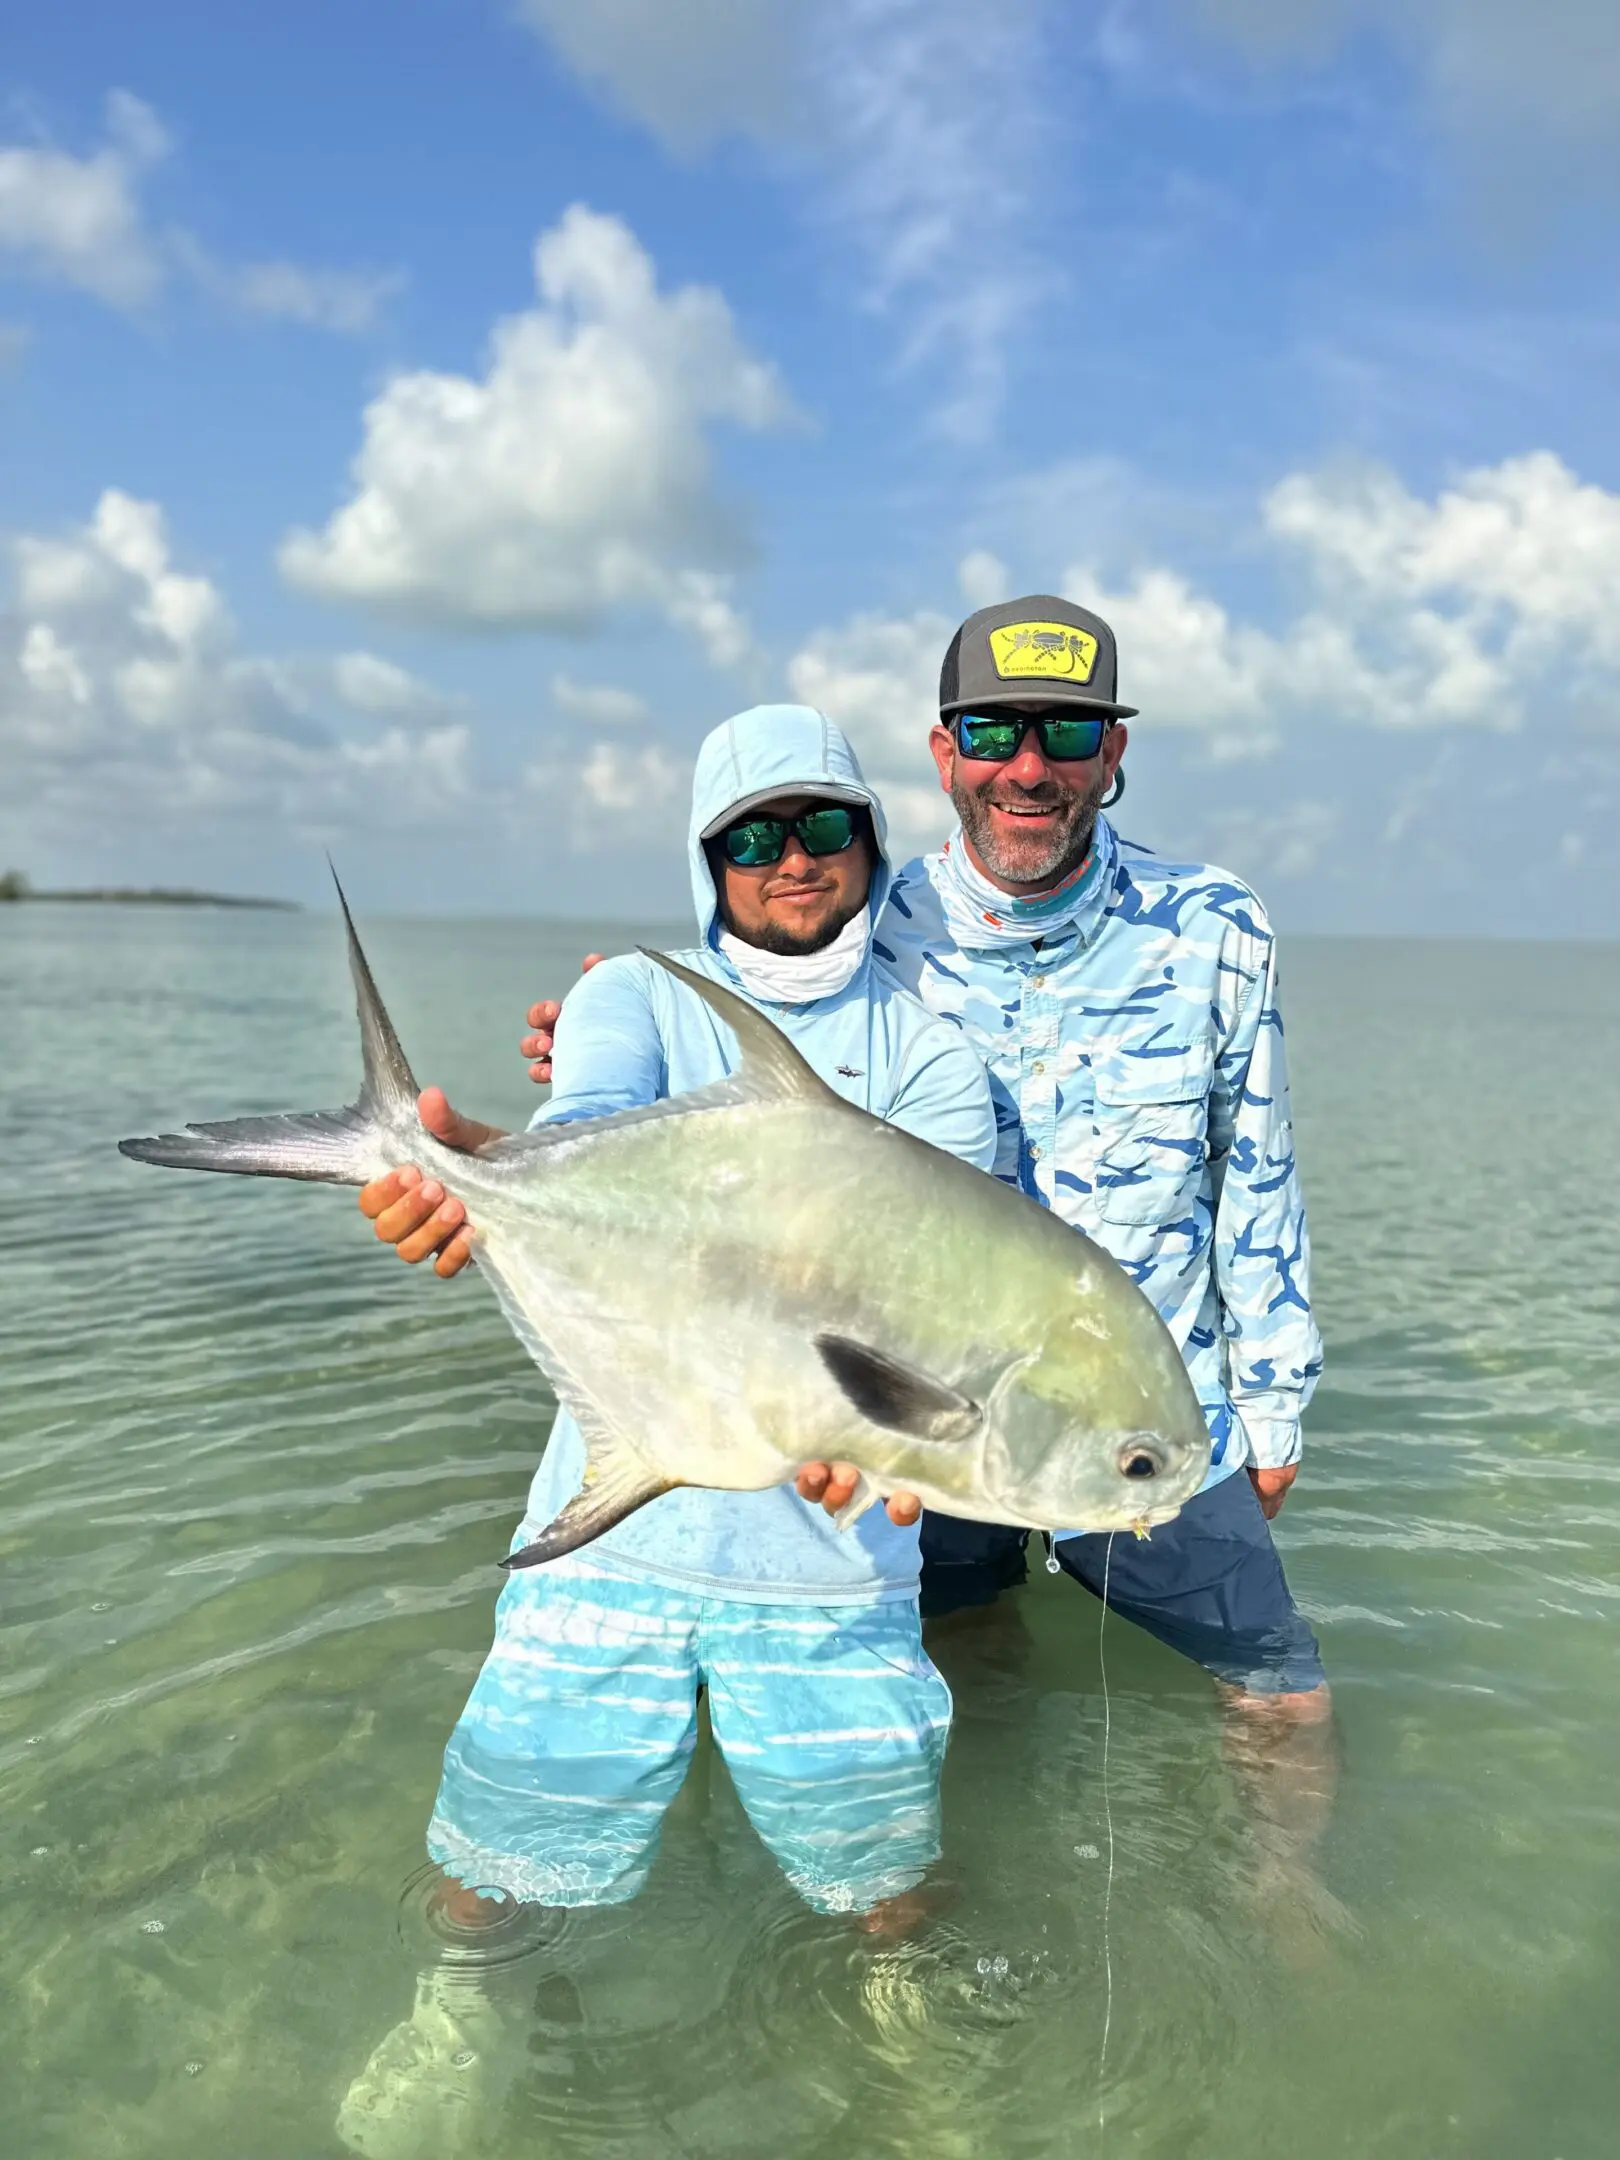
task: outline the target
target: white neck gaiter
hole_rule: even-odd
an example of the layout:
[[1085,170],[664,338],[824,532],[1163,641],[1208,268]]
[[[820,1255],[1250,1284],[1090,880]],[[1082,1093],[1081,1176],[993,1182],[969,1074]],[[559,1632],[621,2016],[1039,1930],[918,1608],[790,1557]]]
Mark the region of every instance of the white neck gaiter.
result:
[[720,933],[717,946],[735,970],[744,988],[754,997],[778,1004],[801,1005],[835,995],[852,981],[866,958],[872,925],[869,908],[863,907],[831,944],[808,954],[778,954],[747,944],[728,930]]

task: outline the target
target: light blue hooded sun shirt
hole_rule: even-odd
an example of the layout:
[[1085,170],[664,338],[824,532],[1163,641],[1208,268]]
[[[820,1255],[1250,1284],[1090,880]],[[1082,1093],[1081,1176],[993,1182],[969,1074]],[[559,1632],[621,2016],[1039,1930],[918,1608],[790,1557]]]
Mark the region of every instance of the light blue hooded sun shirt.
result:
[[[679,1489],[650,1502],[596,1542],[592,1555],[614,1568],[717,1596],[762,1603],[854,1603],[913,1596],[919,1580],[918,1530],[897,1528],[875,1507],[843,1533],[788,1485],[755,1494]],[[930,1014],[871,950],[870,933],[854,977],[836,994],[798,1005],[750,997],[789,1037],[818,1074],[845,1099],[984,1169],[996,1155],[995,1113],[986,1070],[957,1027]],[[701,998],[640,955],[610,958],[586,975],[568,995],[553,1057],[553,1097],[533,1123],[598,1117],[689,1091],[726,1076],[737,1064],[735,1039]],[[740,714],[709,734],[698,752],[688,851],[701,945],[675,955],[683,964],[749,996],[717,942],[722,926],[702,836],[729,815],[775,797],[807,793],[866,805],[877,844],[867,921],[877,920],[891,883],[883,811],[843,734],[818,711],[796,706],[762,706]],[[534,1537],[581,1488],[585,1457],[578,1423],[562,1409],[532,1487],[520,1542]],[[853,1222],[849,1234],[882,1237],[881,1224]],[[656,1201],[650,1203],[648,1235],[657,1237]]]

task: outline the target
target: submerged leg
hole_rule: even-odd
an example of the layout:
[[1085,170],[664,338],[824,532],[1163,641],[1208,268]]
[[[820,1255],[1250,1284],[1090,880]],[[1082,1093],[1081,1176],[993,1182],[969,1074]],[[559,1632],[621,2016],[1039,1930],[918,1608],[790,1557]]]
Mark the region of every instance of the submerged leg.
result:
[[1330,1817],[1338,1762],[1329,1691],[1315,1636],[1294,1601],[1266,1521],[1248,1479],[1238,1472],[1195,1496],[1176,1519],[1142,1541],[1098,1535],[1064,1539],[1054,1549],[1061,1568],[1100,1598],[1106,1574],[1109,1607],[1207,1669],[1220,1685],[1225,1710],[1227,1754],[1249,1803],[1260,1859],[1259,1881],[1267,1898],[1300,1893],[1327,1909],[1332,1905],[1307,1865]]
[[799,1894],[817,1911],[867,1915],[878,1929],[902,1928],[920,1916],[917,1890],[940,1848],[939,1785],[953,1707],[948,1687],[923,1650],[917,1605],[909,1600],[833,1607],[743,1605],[717,1599],[705,1603],[700,1641],[715,1738],[750,1821]]
[[382,2040],[338,2109],[338,2136],[366,2160],[458,2160],[462,2152],[486,2148],[488,2120],[526,2061],[515,2005],[504,2013],[496,1991],[529,1983],[495,1968],[488,1941],[535,1909],[623,1903],[641,1888],[695,1744],[697,1675],[693,1645],[696,1600],[586,1563],[568,1563],[510,1578],[498,1603],[495,1641],[451,1739],[427,1845],[446,1875],[431,1905],[447,1942],[442,1959],[419,1975],[412,2014]]

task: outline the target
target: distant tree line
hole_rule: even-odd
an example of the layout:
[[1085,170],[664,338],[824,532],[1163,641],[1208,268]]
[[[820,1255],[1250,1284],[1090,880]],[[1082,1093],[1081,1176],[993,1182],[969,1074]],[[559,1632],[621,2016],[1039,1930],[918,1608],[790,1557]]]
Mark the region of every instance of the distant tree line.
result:
[[296,910],[298,903],[284,900],[220,894],[184,889],[87,888],[83,889],[36,890],[25,872],[11,868],[0,875],[0,902],[45,901],[94,902],[113,904],[146,904]]

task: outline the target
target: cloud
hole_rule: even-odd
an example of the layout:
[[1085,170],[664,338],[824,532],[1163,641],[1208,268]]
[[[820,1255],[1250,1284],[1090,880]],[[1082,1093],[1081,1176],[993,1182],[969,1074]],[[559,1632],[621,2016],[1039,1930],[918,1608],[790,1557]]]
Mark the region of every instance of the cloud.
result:
[[550,686],[553,705],[557,711],[570,718],[582,720],[593,726],[638,726],[649,718],[650,709],[645,699],[626,688],[606,683],[582,683],[560,673],[553,675]]
[[[1236,609],[1173,564],[1150,562],[1122,577],[1083,562],[1033,580],[1098,610],[1117,631],[1122,696],[1139,707],[1132,767],[1149,772],[1176,842],[1296,881],[1360,877],[1358,849],[1402,852],[1403,905],[1418,905],[1417,850],[1456,899],[1500,922],[1516,922],[1508,900],[1479,892],[1481,853],[1505,847],[1512,814],[1487,783],[1495,772],[1515,802],[1529,756],[1538,774],[1535,815],[1564,820],[1549,844],[1567,868],[1592,867],[1599,851],[1583,836],[1612,817],[1620,782],[1620,496],[1585,482],[1545,450],[1465,473],[1425,498],[1380,466],[1340,467],[1289,474],[1254,508],[1253,533],[1229,532],[1229,541],[1273,553],[1281,603],[1267,620]],[[786,665],[789,692],[844,725],[886,801],[901,853],[936,841],[950,817],[926,761],[941,658],[956,618],[921,609],[909,615],[860,614],[807,636]],[[958,582],[970,603],[1013,589],[1005,566],[975,551],[958,566]],[[1332,762],[1335,789],[1323,795],[1323,758]]]
[[730,133],[749,133],[769,144],[803,117],[803,100],[797,80],[798,43],[813,7],[800,0],[669,0],[516,0],[516,16],[551,43],[564,62],[608,103],[637,120],[675,155],[690,156]]
[[223,264],[185,229],[153,230],[140,196],[142,182],[171,154],[171,140],[154,111],[130,92],[114,89],[106,100],[106,143],[82,158],[48,144],[0,147],[0,253],[24,271],[69,285],[123,311],[146,307],[178,279],[246,317],[293,323],[348,336],[368,332],[404,280],[396,273],[327,271],[285,262]]
[[1520,0],[1293,0],[1284,8],[1269,0],[1181,0],[1202,23],[1265,62],[1321,66],[1333,61],[1346,41],[1369,30],[1383,35],[1410,61],[1433,109],[1467,151],[1509,161],[1517,181],[1593,159],[1614,170],[1620,130],[1620,43],[1612,0],[1546,0],[1532,8]]
[[697,635],[719,665],[745,657],[749,634],[729,601],[727,579],[749,556],[738,518],[714,487],[708,429],[716,421],[755,431],[784,424],[793,411],[773,369],[747,351],[719,292],[694,286],[661,293],[650,258],[622,222],[576,205],[536,243],[537,305],[496,325],[487,372],[480,379],[423,371],[395,376],[366,409],[351,498],[320,532],[293,531],[278,556],[287,580],[313,595],[449,626],[589,632],[613,609],[654,607]]
[[859,300],[895,326],[901,371],[930,370],[942,386],[930,409],[931,425],[954,440],[987,436],[1003,399],[1006,349],[1040,292],[1050,299],[1053,270],[1048,252],[1037,261],[1027,242],[1041,173],[1050,163],[1049,104],[1040,85],[1065,59],[1066,26],[1048,0],[685,0],[521,0],[517,11],[585,82],[682,156],[729,136],[749,138],[779,170],[786,164],[815,176],[819,221],[852,247],[859,265]]
[[693,757],[660,742],[628,743],[605,739],[593,743],[582,758],[573,747],[549,745],[523,768],[518,821],[531,840],[537,816],[544,830],[576,856],[589,855],[603,847],[634,849],[635,861],[615,865],[621,895],[648,889],[649,876],[666,892],[676,885],[685,856]]
[[441,693],[392,662],[364,650],[340,654],[328,666],[332,691],[349,711],[375,718],[389,718],[416,727],[441,721],[461,710],[461,701]]
[[924,609],[905,618],[859,613],[837,627],[815,631],[789,660],[786,673],[791,698],[826,712],[850,737],[868,777],[881,793],[890,823],[892,848],[898,860],[941,837],[950,823],[949,803],[933,781],[927,748],[928,731],[937,716],[939,672],[944,651],[957,626],[956,619]]
[[[825,0],[825,33],[817,40],[826,123],[834,149],[827,168],[831,217],[865,261],[867,302],[899,327],[901,369],[932,365],[946,385],[931,417],[939,432],[973,442],[991,434],[1004,397],[1007,347],[1041,292],[1050,303],[1055,273],[1048,250],[1038,263],[1027,242],[1051,144],[1050,105],[1040,86],[1062,62],[1061,25],[1041,0]],[[1064,102],[1070,127],[1076,106]]]
[[1290,475],[1269,492],[1260,515],[1286,581],[1303,589],[1306,599],[1279,631],[1241,621],[1171,568],[1150,567],[1119,588],[1082,563],[1066,572],[1062,589],[1104,614],[1120,638],[1122,692],[1154,723],[1199,727],[1233,753],[1264,747],[1288,727],[1334,720],[1387,729],[1471,727],[1512,733],[1550,703],[1578,724],[1610,725],[1620,691],[1620,624],[1611,597],[1620,586],[1620,497],[1576,478],[1553,453],[1542,451],[1469,472],[1429,501],[1415,495],[1384,467],[1351,467]]
[[175,568],[160,507],[108,489],[87,525],[63,537],[24,535],[11,540],[12,594],[0,614],[0,800],[37,830],[79,832],[137,818],[163,828],[242,816],[319,831],[363,817],[367,825],[406,826],[432,821],[468,796],[468,731],[450,702],[380,656],[355,651],[334,659],[268,658],[243,651],[224,599],[209,578]]
[[141,177],[168,154],[169,139],[151,109],[127,92],[115,90],[107,98],[107,140],[101,149],[82,159],[48,146],[0,148],[0,246],[31,270],[83,290],[115,307],[136,307],[152,298],[164,281],[163,254],[146,229],[137,193]]
[[288,261],[233,264],[219,262],[191,236],[177,233],[170,238],[171,257],[204,293],[233,313],[269,322],[284,322],[346,336],[362,336],[373,330],[406,281],[400,272],[336,271],[313,269]]

